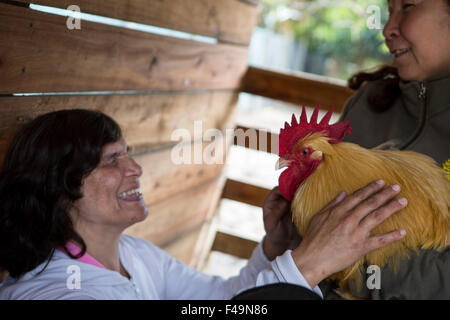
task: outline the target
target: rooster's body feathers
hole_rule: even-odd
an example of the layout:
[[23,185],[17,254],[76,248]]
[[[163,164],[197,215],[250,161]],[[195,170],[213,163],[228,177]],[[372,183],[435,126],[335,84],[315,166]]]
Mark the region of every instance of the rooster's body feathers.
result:
[[[301,236],[305,234],[312,217],[343,190],[350,194],[375,180],[383,179],[387,185],[398,184],[402,188],[398,197],[405,197],[409,201],[407,206],[387,219],[371,232],[374,234],[382,234],[398,229],[406,229],[406,236],[401,240],[370,253],[348,268],[331,276],[332,279],[338,280],[343,288],[348,287],[349,281],[354,281],[357,287],[361,284],[360,267],[364,264],[382,267],[388,265],[395,273],[400,259],[407,259],[410,254],[414,254],[420,249],[434,249],[439,250],[450,245],[450,182],[446,177],[446,173],[431,157],[411,151],[399,151],[366,149],[352,143],[336,141],[336,137],[330,137],[327,131],[312,130],[311,132],[304,132],[309,123],[294,124],[289,131],[302,131],[298,140],[284,147],[283,163],[289,167],[280,177],[280,190],[285,193],[286,198],[292,198],[292,210],[293,220]],[[352,132],[344,128],[348,134]]]

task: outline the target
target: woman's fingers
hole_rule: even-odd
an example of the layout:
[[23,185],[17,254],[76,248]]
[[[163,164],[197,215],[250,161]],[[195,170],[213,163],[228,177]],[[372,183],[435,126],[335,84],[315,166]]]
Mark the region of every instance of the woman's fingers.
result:
[[270,202],[275,200],[278,199],[281,195],[279,188],[280,187],[274,187],[267,196],[265,200],[265,201]]
[[360,223],[360,225],[365,231],[369,232],[376,227],[393,214],[398,211],[407,206],[408,202],[406,198],[396,199],[392,200],[387,204],[375,210],[371,213],[364,217]]
[[377,210],[397,195],[400,191],[400,186],[394,185],[386,188],[371,196],[362,202],[353,209],[352,215],[354,216],[358,223],[371,213],[372,211]]
[[319,213],[322,213],[327,211],[339,203],[344,200],[347,195],[345,191],[343,191],[337,195],[336,198],[335,198],[322,209]]
[[288,212],[290,208],[290,202],[283,198],[280,192],[278,187],[274,187],[270,192],[265,199],[263,205],[263,213],[268,219],[276,221],[282,217]]
[[364,255],[374,250],[377,250],[403,238],[406,234],[405,230],[400,229],[391,232],[379,235],[376,235],[368,239],[366,244],[365,249]]
[[368,253],[401,239],[405,235],[399,230],[370,237],[370,231],[396,212],[400,210],[405,206],[405,202],[393,199],[398,194],[399,189],[395,187],[384,188],[384,182],[376,181],[347,196],[343,192],[332,201],[318,214],[313,217],[303,240],[300,244],[292,253],[295,262],[311,286],[315,285],[328,276],[344,269],[360,259]]
[[381,190],[386,183],[382,180],[376,180],[368,185],[356,191],[345,199],[340,206],[340,207],[343,212],[347,212],[351,210],[375,193]]

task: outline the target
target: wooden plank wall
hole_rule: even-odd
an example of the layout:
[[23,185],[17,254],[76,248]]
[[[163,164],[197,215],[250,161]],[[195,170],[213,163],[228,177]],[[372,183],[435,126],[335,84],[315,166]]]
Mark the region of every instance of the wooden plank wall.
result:
[[[122,126],[127,143],[135,147],[134,159],[145,169],[141,181],[145,200],[149,208],[149,215],[146,220],[128,229],[127,233],[147,239],[161,246],[188,264],[195,266],[202,257],[193,253],[205,252],[204,247],[212,245],[206,241],[207,228],[220,197],[225,180],[222,173],[223,164],[197,164],[175,165],[170,158],[172,148],[178,141],[171,141],[171,133],[178,128],[186,128],[193,136],[195,120],[201,120],[203,132],[211,128],[223,130],[233,127],[239,84],[247,68],[247,56],[250,37],[257,18],[257,5],[251,1],[229,0],[112,0],[108,1],[78,0],[77,4],[83,12],[182,31],[217,38],[218,44],[212,44],[158,35],[85,21],[81,21],[81,30],[69,30],[66,25],[67,17],[44,13],[0,1],[0,159],[3,159],[6,148],[21,125],[40,114],[60,109],[83,108],[101,111],[113,117]],[[32,3],[62,8],[67,8],[73,1],[36,0]],[[12,96],[16,93],[47,93],[35,96]],[[200,138],[192,141],[192,146],[207,143]]]
[[257,68],[253,67],[249,67],[242,81],[241,91],[298,105],[300,106],[304,104],[313,107],[320,104],[322,110],[328,110],[334,105],[334,112],[341,112],[346,102],[355,92],[348,88],[344,81],[297,71],[283,72]]

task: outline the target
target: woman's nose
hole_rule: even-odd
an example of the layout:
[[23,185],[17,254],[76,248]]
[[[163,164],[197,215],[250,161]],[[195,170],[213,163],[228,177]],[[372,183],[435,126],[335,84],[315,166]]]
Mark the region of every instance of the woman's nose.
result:
[[399,24],[398,18],[396,14],[392,14],[389,18],[383,30],[383,34],[386,40],[387,41],[388,41],[392,40],[400,35]]
[[127,158],[126,169],[126,175],[129,176],[136,176],[140,177],[141,176],[143,172],[142,168],[133,158],[129,157]]

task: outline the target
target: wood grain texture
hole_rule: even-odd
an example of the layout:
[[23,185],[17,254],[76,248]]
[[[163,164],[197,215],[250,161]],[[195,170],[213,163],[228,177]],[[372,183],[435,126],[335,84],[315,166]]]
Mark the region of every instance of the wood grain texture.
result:
[[204,89],[237,89],[247,67],[247,47],[223,44],[209,44],[161,36],[83,21],[82,30],[69,30],[66,26],[66,18],[0,3],[0,90],[1,94],[39,92],[63,92],[137,90],[181,90]]
[[[196,186],[214,178],[220,175],[223,169],[226,155],[226,149],[224,153],[222,163],[204,164],[174,164],[171,158],[172,154],[173,148],[169,148],[162,151],[145,154],[134,157],[136,161],[143,169],[143,174],[140,179],[142,193],[147,204],[152,204],[171,197],[179,192]],[[193,150],[196,146],[201,146],[205,148],[208,144],[200,141],[189,145]]]
[[[254,128],[250,128],[238,125],[235,129],[234,138],[234,145],[240,146],[251,149],[271,153],[278,154],[279,135],[275,133]],[[253,142],[250,142],[250,137],[253,137]]]
[[111,0],[105,1],[79,0],[75,2],[71,0],[34,0],[30,1],[19,1],[65,9],[74,4],[78,5],[82,12],[107,17],[167,28],[216,38],[220,41],[248,45],[254,28],[258,19],[258,9],[254,2],[234,0],[160,0],[156,1],[140,0]]
[[258,246],[258,242],[240,237],[226,233],[221,232],[217,232],[216,237],[212,246],[211,250],[217,251],[244,259],[249,259],[251,256],[254,249]]
[[321,109],[328,110],[334,105],[335,107],[335,112],[341,112],[346,102],[355,92],[348,88],[340,81],[336,81],[325,77],[297,72],[283,73],[283,72],[267,70],[253,67],[249,67],[242,81],[241,91],[291,103],[298,105],[306,105],[314,107],[320,103]]
[[[167,245],[185,233],[210,221],[214,214],[226,180],[223,169],[223,165],[199,165],[193,170],[191,166],[184,166],[178,167],[168,162],[148,161],[154,165],[144,167],[144,173],[141,179],[143,190],[144,198],[149,209],[149,215],[146,220],[135,225],[128,229],[127,233],[137,237],[144,238],[158,245]],[[208,241],[208,230],[204,230],[201,237],[202,241],[193,249],[195,253],[192,259],[199,259],[206,256],[205,249],[210,247],[212,240]],[[227,151],[232,139],[228,139],[225,147]],[[200,260],[193,260],[189,263],[197,264]]]
[[149,210],[149,215],[145,220],[132,226],[125,231],[124,233],[146,239],[159,246],[167,245],[179,236],[201,225],[210,219],[220,198],[219,186],[220,180],[220,176],[203,184],[179,193],[169,198],[148,206]]
[[249,204],[255,206],[262,207],[264,200],[270,191],[268,189],[230,179],[228,179],[225,184],[222,195],[222,198],[233,200]]
[[222,130],[234,128],[236,105],[238,97],[237,93],[222,91],[212,91],[201,93],[161,93],[145,95],[96,95],[74,96],[47,96],[25,97],[0,97],[0,158],[1,162],[11,140],[21,126],[38,115],[53,111],[80,108],[100,111],[110,116],[118,122],[122,129],[125,138],[128,144],[136,148],[136,153],[162,149],[172,146],[178,142],[171,140],[172,133],[175,129],[184,128],[194,137],[195,121],[201,121],[201,126],[204,131],[215,128]]

